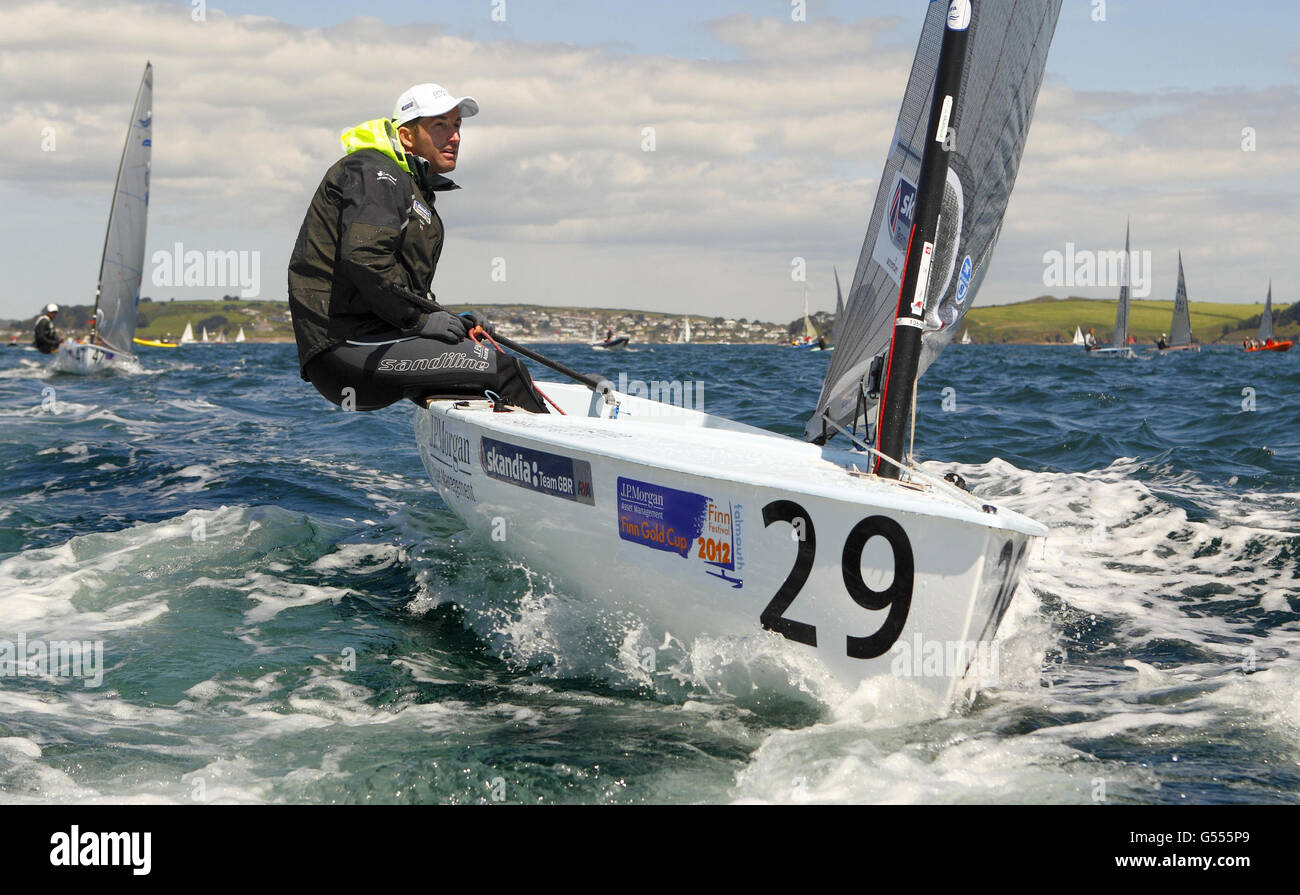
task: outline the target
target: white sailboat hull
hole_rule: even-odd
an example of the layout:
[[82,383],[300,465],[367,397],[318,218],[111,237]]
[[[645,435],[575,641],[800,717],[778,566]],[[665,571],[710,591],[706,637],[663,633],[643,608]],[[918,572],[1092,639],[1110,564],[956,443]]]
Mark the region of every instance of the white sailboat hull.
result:
[[1093,356],[1116,358],[1135,359],[1137,355],[1133,348],[1128,346],[1118,347],[1096,348],[1086,353]]
[[[1042,525],[1008,510],[985,511],[973,497],[851,473],[850,463],[866,465],[861,454],[814,445],[694,411],[616,393],[613,407],[580,385],[541,384],[567,414],[492,413],[485,401],[436,401],[415,413],[416,438],[424,464],[445,502],[485,541],[554,578],[558,586],[598,605],[637,613],[658,637],[784,637],[848,686],[879,675],[905,675],[940,700],[949,701],[961,690],[986,684],[987,663],[972,664],[981,642],[986,652],[1013,593],[1031,538],[1047,534]],[[918,648],[948,658],[926,664],[903,654]]]
[[51,365],[54,370],[82,375],[89,375],[113,367],[129,366],[137,363],[133,354],[117,351],[104,346],[79,342],[72,339],[65,339],[59,346]]

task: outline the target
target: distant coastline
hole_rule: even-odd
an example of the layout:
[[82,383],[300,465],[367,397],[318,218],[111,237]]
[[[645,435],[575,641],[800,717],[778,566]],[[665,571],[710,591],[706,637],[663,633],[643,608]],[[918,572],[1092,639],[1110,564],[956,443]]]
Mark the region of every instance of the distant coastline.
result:
[[[582,344],[602,340],[609,329],[637,344],[673,344],[680,338],[687,315],[642,310],[566,307],[520,304],[452,305],[454,311],[478,309],[498,328],[520,341]],[[975,343],[1069,345],[1076,327],[1094,330],[1099,342],[1110,343],[1117,301],[1110,299],[1059,298],[1043,296],[1014,304],[973,307],[960,327]],[[228,296],[217,300],[167,301],[141,300],[136,336],[142,339],[177,341],[188,323],[197,339],[205,328],[213,340],[223,331],[229,343],[241,328],[250,343],[285,343],[295,341],[287,301],[245,300]],[[803,331],[803,317],[784,323],[689,314],[692,344],[785,344],[793,333]],[[1193,339],[1204,344],[1236,344],[1257,332],[1263,303],[1191,302]],[[1151,344],[1171,327],[1172,301],[1132,300],[1130,307],[1130,333],[1138,344]],[[1273,308],[1275,332],[1282,338],[1300,338],[1300,303],[1278,303]],[[87,305],[62,306],[58,325],[65,332],[83,332],[93,309]],[[35,315],[24,320],[0,321],[4,341],[30,342]],[[829,339],[835,316],[820,311],[811,320]]]

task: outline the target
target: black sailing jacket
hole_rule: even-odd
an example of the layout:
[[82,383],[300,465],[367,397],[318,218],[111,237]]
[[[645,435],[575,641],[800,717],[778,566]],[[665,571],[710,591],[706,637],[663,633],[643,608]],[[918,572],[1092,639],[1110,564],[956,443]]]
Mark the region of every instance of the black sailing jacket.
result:
[[288,294],[301,368],[320,352],[351,339],[365,341],[368,337],[416,334],[432,311],[441,310],[429,290],[443,246],[444,227],[433,206],[436,192],[460,188],[453,181],[429,171],[427,161],[404,152],[390,120],[379,118],[347,131],[342,138],[348,153],[327,171],[310,203],[289,262]]

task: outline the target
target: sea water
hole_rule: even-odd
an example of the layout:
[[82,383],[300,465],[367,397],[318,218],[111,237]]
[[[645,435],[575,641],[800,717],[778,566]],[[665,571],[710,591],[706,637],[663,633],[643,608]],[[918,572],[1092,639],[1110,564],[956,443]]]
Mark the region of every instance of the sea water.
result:
[[[925,802],[1300,803],[1300,355],[1249,354],[1231,348],[1119,361],[1060,347],[952,345],[919,383],[916,451],[932,472],[958,471],[974,490],[1046,523],[1052,535],[1034,550],[998,637],[999,679],[970,703],[945,711],[920,702],[902,680],[878,679],[848,693],[776,635],[684,642],[648,628],[633,610],[602,613],[471,535],[432,490],[413,443],[411,404],[363,414],[336,410],[299,378],[293,346],[233,344],[144,351],[139,371],[82,377],[48,372],[42,355],[14,348],[0,353],[0,802]],[[798,435],[832,355],[773,346],[664,345],[601,353],[582,346],[546,346],[559,361],[615,380],[704,384],[705,411]]]

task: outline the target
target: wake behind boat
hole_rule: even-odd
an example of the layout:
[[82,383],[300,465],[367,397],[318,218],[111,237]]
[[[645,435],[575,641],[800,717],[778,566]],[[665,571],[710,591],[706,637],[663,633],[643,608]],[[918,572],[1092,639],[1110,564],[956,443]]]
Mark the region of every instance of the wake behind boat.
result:
[[[914,643],[949,657],[913,682],[944,702],[971,685],[975,645],[989,645],[1016,589],[1031,538],[1047,535],[1044,526],[927,474],[902,457],[915,379],[923,368],[923,330],[932,356],[949,340],[984,276],[1017,172],[1060,2],[1012,5],[958,0],[929,5],[899,120],[873,210],[842,333],[805,441],[629,394],[548,363],[586,384],[542,384],[559,412],[542,415],[496,406],[489,400],[431,400],[415,414],[416,437],[425,466],[445,501],[472,529],[509,553],[586,601],[623,611],[631,608],[662,636],[750,637],[771,631],[852,687],[867,677],[894,673],[893,646]],[[890,208],[901,182],[916,199],[914,216],[903,222]],[[952,196],[968,213],[939,216]],[[878,236],[905,249],[872,253]],[[843,448],[827,444],[838,433],[849,437]],[[956,133],[949,150],[942,135]]]
[[147,63],[137,94],[116,180],[99,273],[94,314],[89,335],[83,339],[66,339],[59,345],[51,369],[85,375],[114,366],[132,366],[138,363],[132,351],[144,261],[152,142],[152,65]]

